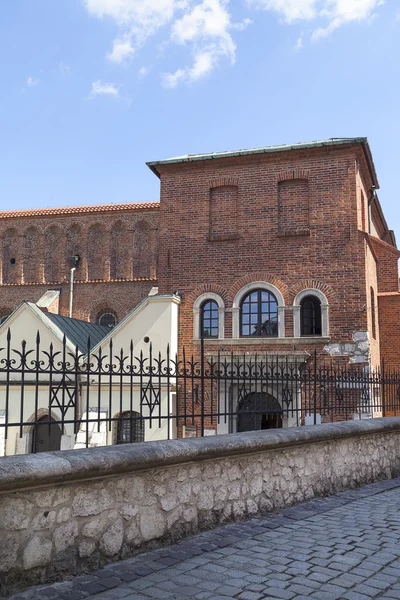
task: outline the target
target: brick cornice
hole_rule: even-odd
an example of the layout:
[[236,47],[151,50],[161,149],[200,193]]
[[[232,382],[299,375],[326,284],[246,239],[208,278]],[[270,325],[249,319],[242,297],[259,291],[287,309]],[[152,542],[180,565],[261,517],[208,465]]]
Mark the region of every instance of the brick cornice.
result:
[[393,254],[394,255],[398,257],[400,257],[400,250],[391,245],[386,242],[375,237],[365,232],[365,236],[367,240],[367,242],[379,252],[380,249],[382,249]]

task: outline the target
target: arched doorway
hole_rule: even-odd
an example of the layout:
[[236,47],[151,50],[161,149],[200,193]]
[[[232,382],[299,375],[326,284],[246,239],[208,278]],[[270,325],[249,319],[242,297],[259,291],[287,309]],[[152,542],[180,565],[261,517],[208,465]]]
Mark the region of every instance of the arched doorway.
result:
[[46,415],[39,419],[37,423],[33,428],[32,452],[35,453],[60,450],[62,433],[59,424],[53,418]]
[[241,432],[262,430],[278,428],[282,428],[283,424],[283,412],[279,403],[272,395],[260,392],[251,392],[239,403],[238,412],[237,432]]

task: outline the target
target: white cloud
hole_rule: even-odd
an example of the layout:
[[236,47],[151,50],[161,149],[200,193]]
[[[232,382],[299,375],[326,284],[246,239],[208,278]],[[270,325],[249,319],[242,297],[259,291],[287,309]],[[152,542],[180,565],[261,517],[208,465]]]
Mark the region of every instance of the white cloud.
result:
[[303,47],[303,38],[304,37],[300,36],[297,41],[296,44],[295,48],[297,51],[302,49]]
[[150,67],[143,67],[139,69],[139,73],[138,71],[140,77],[144,77],[147,76],[150,71]]
[[29,87],[35,87],[39,85],[40,80],[31,76],[29,76],[26,81],[26,85]]
[[230,33],[232,26],[231,17],[228,11],[229,0],[204,0],[195,5],[192,10],[186,13],[182,18],[175,20],[172,27],[171,36],[172,41],[180,45],[192,44],[193,64],[164,77],[164,86],[173,87],[179,82],[185,79],[192,81],[198,80],[212,71],[218,64],[222,58],[226,58],[233,64],[236,59],[236,45]]
[[108,55],[109,59],[115,62],[122,62],[133,55],[135,51],[141,48],[148,38],[171,21],[177,9],[185,4],[180,0],[84,0],[87,9],[90,14],[98,18],[109,18],[115,21],[120,29],[121,33],[114,42],[112,51]]
[[121,63],[125,62],[128,58],[132,57],[135,51],[131,39],[129,35],[125,35],[124,37],[114,40],[112,52],[108,53],[107,56],[110,61],[117,63]]
[[109,96],[113,97],[117,99],[121,96],[118,87],[114,84],[110,83],[106,83],[99,80],[96,81],[92,82],[92,88],[90,92],[89,97],[93,98],[97,96],[103,96],[101,95]]
[[244,31],[249,25],[253,24],[253,20],[249,18],[245,18],[242,22],[232,24],[231,28],[236,30],[239,31]]
[[[97,18],[113,20],[118,29],[117,34],[107,55],[108,60],[117,64],[122,64],[131,60],[151,37],[163,29],[168,33],[157,47],[169,48],[172,43],[187,49],[191,59],[188,64],[178,65],[176,70],[163,75],[163,84],[167,87],[174,87],[185,81],[195,81],[207,75],[223,61],[235,63],[236,57],[236,44],[232,36],[234,31],[241,31],[253,23],[248,15],[240,23],[234,23],[232,19],[232,10],[239,0],[82,0],[90,15]],[[290,23],[301,20],[313,22],[312,40],[317,40],[328,35],[343,24],[371,19],[384,0],[241,0],[241,3],[251,9],[276,13],[283,22]],[[303,34],[297,41],[297,50],[303,46]]]
[[372,17],[376,8],[383,4],[383,0],[247,0],[248,5],[261,10],[272,11],[277,12],[286,22],[290,23],[297,20],[317,20],[321,21],[321,25],[316,28],[312,35],[312,39],[316,40],[322,37],[326,37],[336,29],[346,23],[367,20]]
[[320,27],[315,30],[312,36],[313,41],[328,36],[336,29],[342,25],[354,21],[360,21],[370,19],[373,15],[375,9],[379,6],[383,4],[382,0],[327,0],[321,12],[321,16],[330,19],[328,25],[324,27]]
[[62,62],[61,62],[59,66],[60,73],[64,76],[67,77],[71,75],[71,70],[70,66]]
[[400,21],[400,9],[398,9],[396,15],[396,20],[399,21]]
[[312,19],[316,17],[317,13],[317,5],[320,0],[247,0],[247,3],[251,6],[261,10],[274,11],[281,15],[285,21],[290,22],[301,19]]
[[196,80],[207,74],[219,64],[220,60],[224,58],[234,64],[236,46],[230,33],[231,29],[243,29],[251,23],[250,18],[237,25],[232,23],[228,8],[230,0],[84,0],[87,9],[91,15],[100,18],[109,18],[115,21],[119,29],[119,33],[113,43],[112,49],[107,56],[109,60],[115,63],[122,63],[132,58],[150,37],[166,26],[170,27],[169,41],[178,45],[187,46],[192,56],[192,64],[164,76],[164,84],[168,87],[173,87],[182,80]]
[[174,73],[167,73],[163,75],[163,83],[164,87],[170,88],[174,88],[175,87],[184,79],[185,79],[186,75],[185,71],[183,69],[179,69]]

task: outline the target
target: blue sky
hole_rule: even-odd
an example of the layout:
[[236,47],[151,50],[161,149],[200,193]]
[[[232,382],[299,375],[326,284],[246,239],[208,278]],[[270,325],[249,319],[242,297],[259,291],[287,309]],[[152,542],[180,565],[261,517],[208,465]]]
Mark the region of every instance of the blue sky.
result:
[[0,47],[3,58],[0,67],[0,208],[5,209],[157,200],[159,196],[159,183],[144,162],[182,154],[227,150],[338,137],[369,136],[381,186],[380,198],[390,227],[394,229],[400,242],[400,212],[398,207],[400,54],[400,3],[396,0],[181,0],[14,0],[1,2]]

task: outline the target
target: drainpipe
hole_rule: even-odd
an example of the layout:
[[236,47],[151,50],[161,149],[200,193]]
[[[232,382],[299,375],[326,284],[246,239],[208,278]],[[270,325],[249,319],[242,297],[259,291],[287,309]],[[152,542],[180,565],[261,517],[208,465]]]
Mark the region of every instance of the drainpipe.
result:
[[73,299],[74,277],[74,273],[78,265],[80,259],[79,255],[74,255],[72,258],[72,262],[73,266],[70,271],[70,284],[69,305],[69,317],[72,318],[73,303]]
[[76,267],[72,267],[70,271],[70,286],[69,305],[69,317],[72,318],[73,300],[73,295],[74,277],[74,273],[76,269]]

